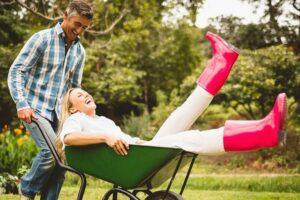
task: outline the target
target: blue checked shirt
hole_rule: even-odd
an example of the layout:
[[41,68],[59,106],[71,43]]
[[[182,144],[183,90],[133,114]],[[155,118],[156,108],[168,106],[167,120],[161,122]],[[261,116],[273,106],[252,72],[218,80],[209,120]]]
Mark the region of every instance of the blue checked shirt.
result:
[[42,116],[52,121],[54,117],[55,111],[59,118],[61,101],[65,92],[71,87],[80,87],[85,56],[85,51],[79,40],[74,41],[66,53],[65,48],[65,35],[61,27],[59,22],[54,28],[43,30],[35,34],[28,40],[10,68],[8,76],[8,84],[11,95],[16,104],[18,111],[22,109],[29,108],[33,109]]

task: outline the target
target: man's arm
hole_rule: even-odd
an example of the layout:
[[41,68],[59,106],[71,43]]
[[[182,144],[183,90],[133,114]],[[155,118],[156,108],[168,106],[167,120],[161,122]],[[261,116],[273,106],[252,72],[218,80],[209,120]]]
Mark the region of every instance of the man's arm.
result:
[[44,47],[44,43],[41,35],[37,33],[32,36],[26,43],[19,54],[10,68],[7,81],[11,96],[16,104],[18,112],[18,117],[30,123],[31,116],[34,116],[34,112],[30,107],[25,97],[25,82],[27,77],[26,73],[34,66],[41,55]]

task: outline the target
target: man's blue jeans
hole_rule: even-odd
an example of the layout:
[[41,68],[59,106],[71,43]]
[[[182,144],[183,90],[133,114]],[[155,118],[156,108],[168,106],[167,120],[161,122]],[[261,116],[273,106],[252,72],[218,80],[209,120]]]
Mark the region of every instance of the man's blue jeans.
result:
[[[41,192],[41,200],[54,200],[58,199],[59,193],[64,180],[64,176],[65,172],[64,170],[55,165],[55,161],[39,129],[35,123],[28,124],[24,122],[24,125],[31,135],[37,146],[39,147],[40,151],[34,159],[31,168],[29,172],[21,178],[21,190],[23,195],[34,198],[37,192]],[[50,122],[46,119],[39,115],[37,115],[39,123],[42,124],[42,129],[47,129],[47,132],[50,139],[55,143],[56,135],[54,131],[56,128],[54,123]]]

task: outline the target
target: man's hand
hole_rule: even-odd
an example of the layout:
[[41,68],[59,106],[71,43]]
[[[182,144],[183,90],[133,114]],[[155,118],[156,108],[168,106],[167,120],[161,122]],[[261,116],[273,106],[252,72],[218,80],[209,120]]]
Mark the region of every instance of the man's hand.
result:
[[119,155],[127,155],[127,150],[129,149],[129,145],[123,140],[119,138],[114,136],[115,135],[107,135],[106,142],[106,144],[113,148],[115,152]]
[[35,114],[33,109],[29,108],[24,108],[26,109],[19,110],[17,113],[19,119],[24,120],[26,123],[30,124],[31,122],[31,118],[37,119],[37,118]]

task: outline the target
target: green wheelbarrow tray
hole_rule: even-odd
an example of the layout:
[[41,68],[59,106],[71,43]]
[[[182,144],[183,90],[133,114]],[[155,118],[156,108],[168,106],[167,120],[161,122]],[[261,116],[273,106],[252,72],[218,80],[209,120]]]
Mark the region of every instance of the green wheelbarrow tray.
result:
[[105,144],[95,144],[97,145],[79,146],[66,146],[65,151],[66,159],[69,166],[81,172],[106,181],[112,183],[117,186],[128,189],[146,188],[150,189],[159,186],[168,179],[172,177],[175,167],[176,171],[191,161],[195,156],[194,154],[186,152],[180,149],[139,145],[131,145],[126,156],[117,155],[110,147]]

